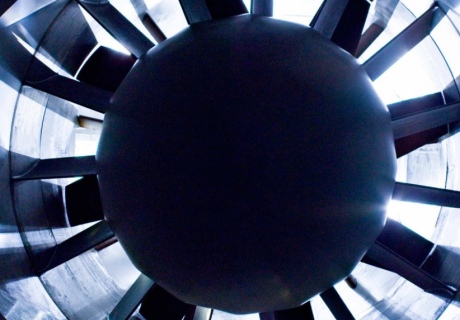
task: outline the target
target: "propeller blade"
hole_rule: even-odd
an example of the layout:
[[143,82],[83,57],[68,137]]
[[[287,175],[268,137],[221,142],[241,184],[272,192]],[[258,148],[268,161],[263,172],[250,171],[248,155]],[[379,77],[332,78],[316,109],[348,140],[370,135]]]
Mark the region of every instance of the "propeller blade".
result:
[[421,203],[425,204],[443,206],[456,208],[460,208],[460,192],[452,190],[442,189],[424,186],[405,183],[397,182],[394,189],[392,199],[397,200]]
[[101,221],[94,225],[75,235],[61,243],[53,247],[48,248],[34,256],[33,261],[34,261],[35,271],[40,275],[68,261],[93,248],[99,244],[115,236],[114,234],[106,221]]
[[359,58],[380,35],[384,30],[384,28],[377,24],[371,24],[367,30],[363,33],[361,37],[356,50],[355,55],[356,58]]
[[183,11],[187,21],[189,25],[195,23],[212,20],[211,14],[208,9],[205,0],[179,0]]
[[96,161],[94,156],[86,156],[84,157],[71,157],[47,159],[38,159],[32,168],[24,174],[18,176],[14,176],[12,180],[29,180],[48,179],[70,177],[75,177],[91,175],[96,175]]
[[110,34],[138,58],[155,45],[139,30],[115,8],[107,1],[102,3],[96,0],[77,0],[77,2]]
[[309,301],[304,304],[298,307],[290,309],[274,311],[275,312],[267,312],[259,314],[260,320],[314,320],[313,312],[310,301]]
[[129,56],[106,47],[101,46],[95,51],[87,61],[78,74],[77,79],[84,83],[106,90],[110,92],[115,92],[118,87],[130,70],[136,61],[135,56]]
[[415,98],[394,103],[387,105],[391,115],[391,119],[394,120],[402,118],[414,114],[425,111],[429,109],[434,108],[445,105],[444,100],[443,94],[440,92],[438,92]]
[[403,156],[427,144],[437,142],[438,139],[448,134],[449,132],[449,126],[445,125],[436,128],[424,131],[419,133],[395,140],[395,144],[396,154],[398,158]]
[[318,9],[312,19],[309,26],[312,28],[315,26],[318,20],[320,15],[321,15],[326,4],[326,1],[323,0],[321,3],[320,7]]
[[188,309],[192,306],[176,298],[161,287],[159,285],[155,285],[148,293],[142,303],[139,312],[141,315],[147,319],[159,319],[178,320],[182,320],[186,314]]
[[443,297],[450,298],[456,292],[454,290],[437,279],[422,269],[422,267],[434,247],[433,243],[401,224],[391,219],[388,219],[384,228],[372,247],[368,251],[362,261],[363,262],[395,273],[406,279],[427,292],[434,293]]
[[69,101],[83,106],[98,112],[105,113],[109,105],[109,103],[112,93],[68,78],[57,74],[51,78],[38,82],[25,81],[25,85]]
[[95,87],[57,74],[35,58],[32,64],[24,84],[25,85],[80,105],[99,112],[105,112],[109,105],[112,94],[111,92],[101,89]]
[[[446,105],[446,101],[450,103],[459,101],[458,91],[454,81],[441,92],[434,93],[419,97],[395,103],[388,105],[392,120],[402,119],[403,118],[433,109],[442,107]],[[449,133],[449,126],[445,124],[437,127],[400,138],[395,139],[395,144],[396,154],[398,158],[403,156],[423,146],[423,145],[435,142],[442,137]]]
[[460,77],[456,77],[458,78],[452,80],[442,91],[443,97],[445,101],[445,103],[452,103],[458,101],[460,101],[460,93],[458,89],[457,85],[460,81]]
[[378,242],[400,256],[404,257],[404,259],[417,266],[421,266],[432,249],[434,244],[397,221],[391,219],[387,219],[384,229],[377,239]]
[[[452,285],[457,291],[459,286],[458,283],[458,267],[460,263],[460,256],[456,247],[445,246],[441,245],[436,245],[433,250],[427,258],[422,267],[422,269],[435,277],[443,282]],[[446,263],[447,260],[450,263]]]
[[[63,201],[63,190],[64,188],[60,185],[55,184],[45,181],[36,181],[28,181],[27,185],[30,186],[24,186],[24,190],[29,189],[30,192],[26,192],[26,197],[30,197],[29,193],[32,193],[34,188],[32,185],[41,186],[41,195],[43,199],[43,203],[47,218],[45,222],[41,224],[44,225],[48,224],[49,227],[54,228],[64,228],[68,226],[65,215],[65,210]],[[19,205],[17,210],[20,211]]]
[[375,7],[375,11],[373,17],[373,21],[367,30],[363,33],[359,42],[358,47],[355,54],[356,57],[360,57],[363,52],[367,50],[367,49],[387,27],[389,21],[395,10],[399,0],[391,0],[387,1],[377,1]]
[[65,202],[68,220],[71,226],[75,226],[104,219],[100,194],[97,178],[96,176],[87,176],[70,184],[65,187]]
[[139,18],[145,27],[155,40],[159,43],[166,40],[166,36],[149,14],[149,11],[144,0],[131,0],[131,4],[132,4]]
[[398,139],[402,138],[431,129],[439,127],[460,120],[460,102],[447,105],[442,105],[436,108],[429,109],[419,113],[411,115],[392,121],[394,139]]
[[312,23],[312,27],[319,32],[330,39],[339,46],[353,55],[355,54],[367,16],[370,6],[368,2],[364,0],[349,0],[345,1],[339,0],[326,0],[318,11]]
[[118,240],[115,236],[101,243],[94,247],[95,250],[97,251],[101,251],[105,249],[118,242]]
[[320,294],[321,297],[329,309],[336,319],[351,320],[355,319],[342,299],[334,287],[332,287]]
[[[52,13],[55,18],[68,3],[54,3],[57,1],[49,0],[34,1],[22,0],[2,0],[0,2],[5,11],[0,16],[0,29],[11,26],[20,21],[22,26],[26,25],[28,31],[31,31],[27,25],[30,21],[26,21],[31,17],[35,18],[41,14],[48,14]],[[40,25],[40,27],[48,28],[49,24],[47,20],[46,24]],[[37,21],[32,25],[35,27],[41,23]],[[40,30],[38,34],[42,34]]]
[[[444,96],[442,92],[438,92],[419,97],[387,105],[393,121],[428,111],[445,105]],[[398,158],[415,150],[424,145],[435,141],[448,133],[448,128],[446,124],[441,126],[426,130],[400,138],[395,138],[395,145],[396,153]]]
[[384,47],[367,60],[363,65],[371,80],[375,80],[387,70],[405,54],[422,41],[425,37],[429,35],[432,29],[434,28],[444,15],[443,11],[438,6],[433,6],[404,30]]
[[0,2],[0,16],[4,14],[17,0],[2,0],[4,1]]
[[211,15],[212,19],[217,19],[229,17],[242,14],[249,13],[243,1],[241,0],[206,0],[207,7]]
[[251,3],[251,13],[263,16],[269,16],[269,17],[273,16],[273,0],[252,0]]
[[142,17],[141,15],[141,21],[145,27],[155,40],[159,43],[163,42],[166,38],[165,34],[163,32],[152,18],[149,13],[145,13]]
[[[77,73],[81,66],[92,51],[98,44],[97,40],[82,11],[80,7],[76,2],[71,1],[53,23],[53,27],[48,32],[43,40],[39,52],[44,52],[47,56],[51,56],[56,63],[63,70],[73,76]],[[72,39],[72,41],[67,42],[62,39]]]
[[111,320],[125,320],[129,318],[129,317],[139,305],[143,300],[154,285],[154,281],[142,274],[141,274],[119,302],[110,314],[108,318]]
[[[377,263],[369,263],[376,266],[393,272],[399,275],[425,291],[451,300],[456,295],[456,290],[453,289],[435,278],[417,266],[395,253],[378,242],[377,242],[367,251],[365,258],[366,258]],[[363,262],[368,263],[365,259]]]

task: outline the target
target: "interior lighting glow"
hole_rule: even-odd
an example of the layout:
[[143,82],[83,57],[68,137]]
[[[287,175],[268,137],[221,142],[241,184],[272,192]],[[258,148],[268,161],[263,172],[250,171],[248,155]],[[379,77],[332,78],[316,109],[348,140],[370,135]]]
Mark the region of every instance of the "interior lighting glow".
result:
[[440,206],[427,205],[423,204],[406,202],[394,200],[391,200],[387,208],[387,217],[399,222],[416,232],[427,239],[431,239],[440,211]]
[[102,259],[107,270],[119,287],[124,290],[128,290],[141,273],[133,266],[123,249],[119,243],[116,243],[98,252],[101,259]]
[[309,1],[303,0],[304,1],[292,0],[274,0],[274,18],[293,22],[305,25],[309,25],[313,17],[321,4],[322,1],[314,0]]
[[259,315],[260,314],[255,314],[237,315],[228,313],[218,310],[214,310],[212,316],[212,320],[260,320]]
[[416,48],[407,53],[381,76],[374,81],[374,87],[379,94],[384,103],[387,104],[418,97],[424,96],[428,94],[438,92],[437,84],[433,81],[431,73],[425,67],[426,62],[420,54],[420,51]]
[[100,132],[92,131],[94,130],[77,129],[76,133],[75,146],[75,156],[83,156],[94,155],[96,152],[100,136]]
[[67,74],[67,73],[58,67],[55,63],[50,60],[44,55],[41,53],[37,51],[25,41],[13,32],[13,34],[16,38],[19,43],[32,55],[36,54],[34,56],[49,68],[55,72],[59,74]]
[[401,3],[417,17],[421,16],[425,11],[433,5],[433,1],[431,0],[400,0]]
[[101,46],[104,46],[125,54],[130,55],[131,53],[102,28],[100,25],[96,23],[92,17],[85,10],[81,9],[81,11],[88,23],[96,39]]

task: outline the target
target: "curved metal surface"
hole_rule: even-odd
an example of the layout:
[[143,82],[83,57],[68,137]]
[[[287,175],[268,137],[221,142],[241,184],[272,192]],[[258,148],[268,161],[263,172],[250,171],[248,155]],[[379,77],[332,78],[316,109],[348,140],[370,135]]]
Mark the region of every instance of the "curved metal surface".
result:
[[[36,181],[22,182],[11,189],[11,168],[15,173],[24,172],[38,157],[51,158],[71,155],[75,111],[72,104],[29,88],[20,89],[35,49],[59,70],[63,66],[61,76],[69,76],[90,52],[95,44],[91,39],[82,20],[76,19],[73,27],[65,27],[56,20],[70,1],[60,0],[23,1],[18,0],[0,18],[0,92],[1,96],[0,117],[0,247],[2,262],[0,268],[0,313],[7,318],[31,319],[37,317],[53,319],[97,319],[106,317],[121,298],[125,291],[118,288],[107,274],[97,253],[91,251],[38,278],[29,260],[31,255],[64,240],[81,229],[68,229],[63,213],[62,188],[69,181]],[[356,318],[369,318],[386,317],[392,319],[449,319],[458,317],[458,296],[452,302],[437,298],[395,275],[360,263],[353,273],[359,281],[355,290],[351,289],[341,283],[336,288]],[[425,269],[439,279],[457,288],[460,284],[458,270],[460,215],[458,209],[441,208],[437,225],[431,240],[437,245],[425,263]],[[460,190],[456,151],[460,144],[458,136],[454,136],[444,142],[448,151],[448,161],[444,174],[447,179],[446,186],[453,190]],[[458,0],[439,0],[439,5],[446,13],[448,23],[460,29],[460,16],[457,12]],[[325,319],[330,315],[322,311],[315,299],[312,304],[315,316]],[[454,61],[446,57],[454,78],[459,77]],[[226,314],[225,319],[239,318]],[[456,89],[458,80],[454,79],[453,84]],[[14,153],[9,154],[10,144]],[[440,45],[441,50],[447,50],[445,46]],[[222,313],[216,312],[216,320]],[[162,13],[154,12],[158,18]],[[410,1],[404,1],[411,8]],[[14,201],[17,207],[15,215]],[[163,20],[159,19],[160,28]],[[71,43],[71,38],[78,40]]]
[[[2,197],[9,194],[12,198],[2,200],[1,216],[2,234],[2,247],[7,258],[18,266],[2,272],[1,307],[0,312],[8,318],[19,318],[26,319],[40,317],[55,319],[103,318],[114,307],[123,293],[106,274],[98,256],[95,252],[88,252],[50,271],[39,277],[28,261],[36,254],[61,242],[86,227],[67,228],[62,200],[62,185],[65,181],[50,180],[46,181],[35,180],[10,184],[11,176],[29,168],[40,158],[53,158],[73,156],[74,127],[77,122],[77,109],[70,103],[31,88],[19,86],[27,76],[35,48],[41,51],[40,60],[63,70],[80,60],[77,51],[89,53],[87,46],[92,44],[86,40],[80,41],[78,37],[86,38],[85,25],[81,25],[82,20],[74,19],[75,24],[63,28],[61,21],[68,22],[69,16],[78,15],[80,9],[68,1],[55,1],[37,11],[31,10],[32,14],[6,28],[0,30],[2,45],[0,50],[5,51],[0,62],[4,71],[0,73],[1,93],[10,104],[0,107],[1,130],[0,138],[2,151],[1,170]],[[62,42],[57,49],[55,36],[65,40],[68,34],[78,38]],[[48,45],[53,46],[53,51],[46,49]],[[66,71],[61,72],[68,77]]]
[[[106,116],[97,155],[99,181],[104,212],[122,245],[138,269],[184,301],[237,313],[258,312],[291,308],[299,305],[347,276],[379,234],[383,225],[386,205],[393,189],[396,160],[388,111],[374,91],[366,74],[353,57],[308,27],[254,15],[244,15],[197,24],[162,43],[141,58],[116,92]],[[217,233],[212,232],[213,226],[223,226]]]

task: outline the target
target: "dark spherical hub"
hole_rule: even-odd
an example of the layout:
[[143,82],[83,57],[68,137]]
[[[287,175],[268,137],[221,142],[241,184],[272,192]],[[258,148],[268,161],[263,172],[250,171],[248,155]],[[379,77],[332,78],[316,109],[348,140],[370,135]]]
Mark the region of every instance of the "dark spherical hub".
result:
[[179,299],[189,303],[240,313],[293,308],[348,276],[378,235],[384,225],[386,205],[392,193],[395,173],[395,156],[390,117],[387,110],[374,91],[370,80],[354,58],[309,28],[268,18],[247,15],[193,25],[181,33],[157,46],[140,59],[115,94],[105,120],[97,156],[100,186],[105,216],[135,266]]

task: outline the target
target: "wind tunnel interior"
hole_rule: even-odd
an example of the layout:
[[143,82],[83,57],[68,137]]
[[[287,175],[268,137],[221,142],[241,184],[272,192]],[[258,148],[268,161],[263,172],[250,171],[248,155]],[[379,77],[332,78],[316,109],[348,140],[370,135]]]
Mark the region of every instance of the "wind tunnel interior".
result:
[[[262,320],[327,319],[453,319],[460,314],[457,291],[460,285],[460,231],[460,184],[458,166],[460,95],[458,87],[460,46],[460,17],[458,1],[402,1],[300,0],[290,7],[277,0],[232,1],[116,0],[104,2],[87,0],[8,0],[0,2],[0,266],[0,314],[7,319],[130,319]],[[180,301],[134,267],[104,217],[97,179],[96,150],[111,97],[138,59],[151,48],[172,37],[190,24],[248,13],[293,21],[313,28],[354,56],[368,74],[377,92],[390,111],[398,163],[397,182],[387,212],[388,218],[383,231],[348,277],[296,309],[237,315]]]

